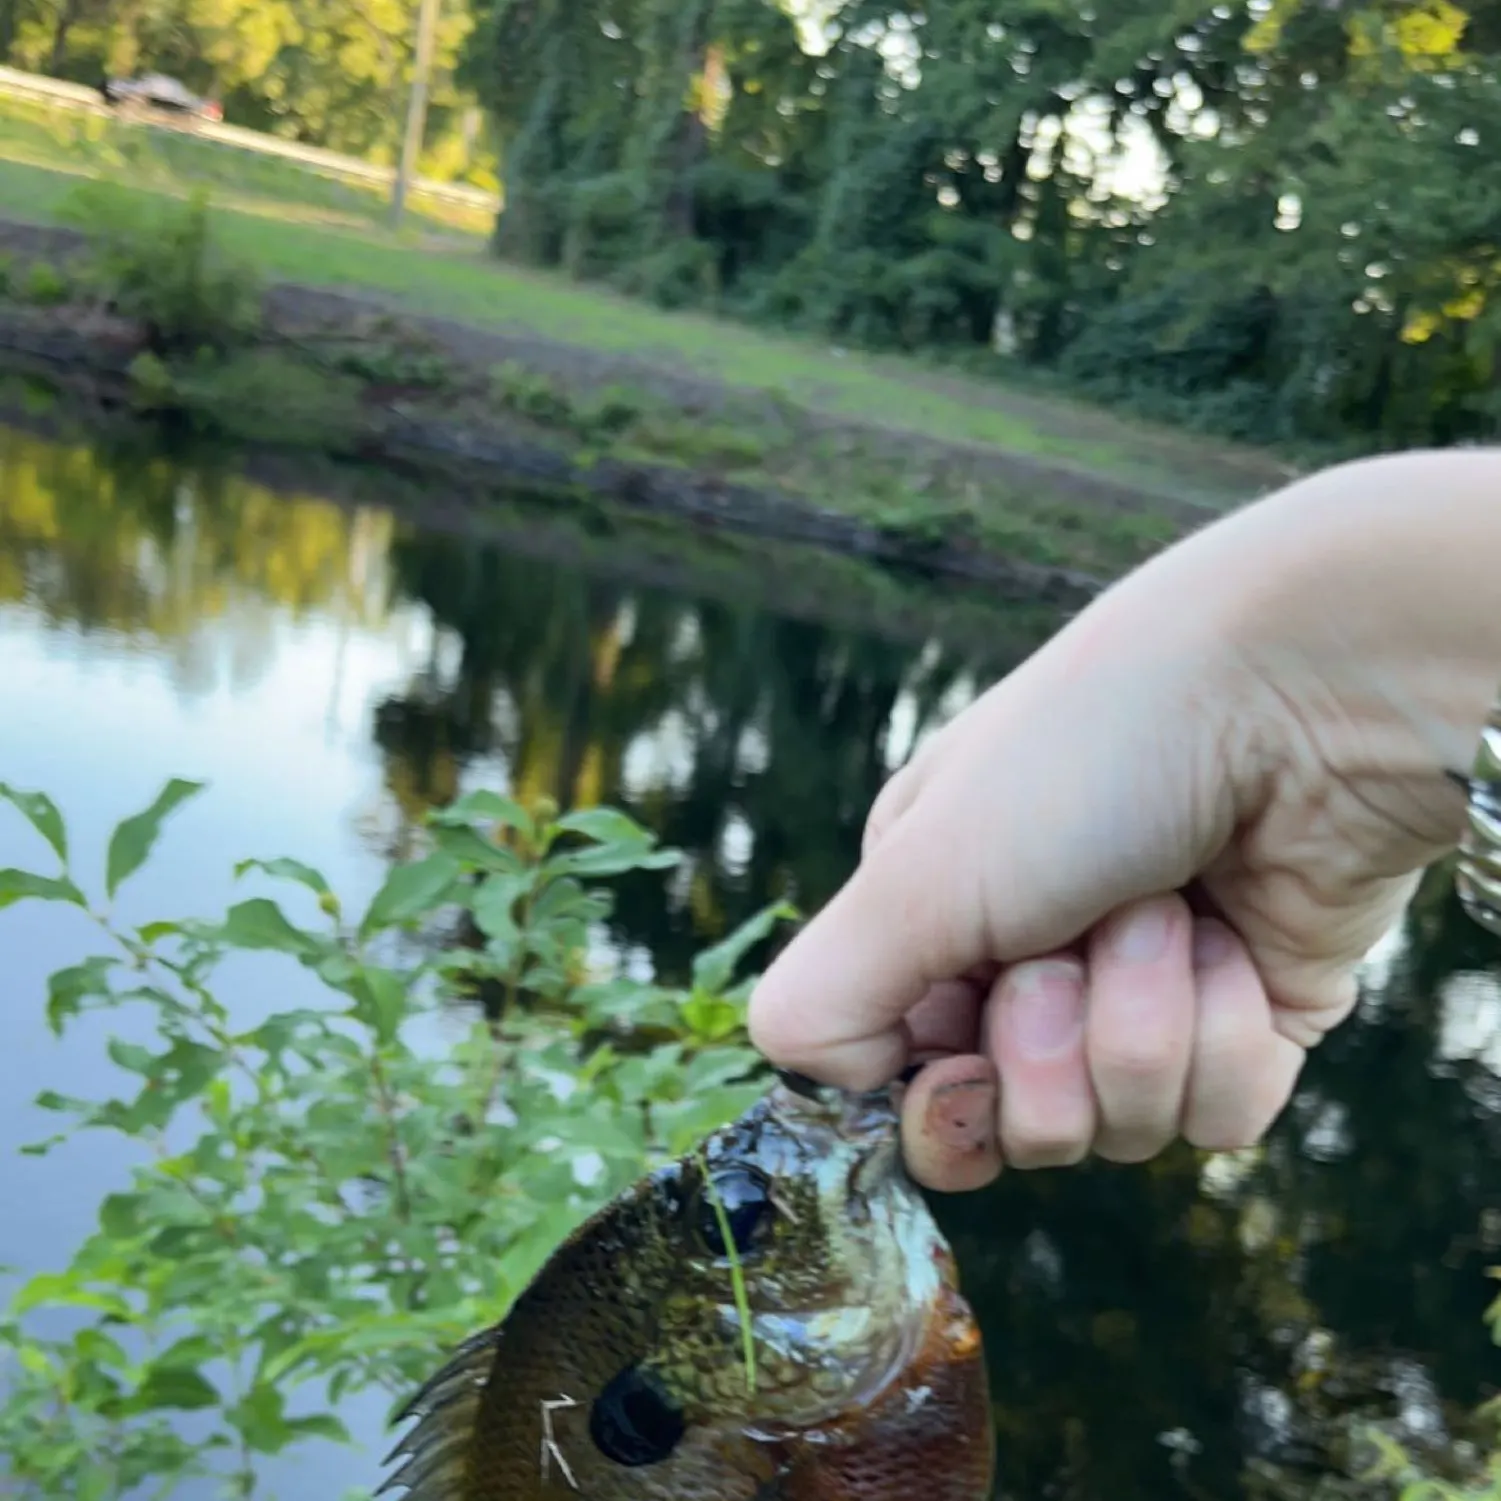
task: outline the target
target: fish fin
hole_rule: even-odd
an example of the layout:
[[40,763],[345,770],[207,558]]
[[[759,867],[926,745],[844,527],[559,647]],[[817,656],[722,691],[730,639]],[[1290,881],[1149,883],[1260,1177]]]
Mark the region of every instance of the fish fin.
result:
[[462,1501],[469,1448],[476,1429],[484,1389],[501,1336],[499,1325],[472,1336],[461,1344],[446,1363],[411,1397],[395,1418],[396,1424],[419,1419],[381,1463],[384,1468],[403,1456],[406,1462],[374,1492],[378,1497],[393,1489],[404,1488],[409,1501]]

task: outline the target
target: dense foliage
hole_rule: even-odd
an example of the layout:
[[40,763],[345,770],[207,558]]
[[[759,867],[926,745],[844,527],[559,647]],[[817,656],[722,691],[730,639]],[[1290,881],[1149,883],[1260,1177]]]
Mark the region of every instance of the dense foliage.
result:
[[[744,1044],[736,966],[787,911],[771,906],[694,962],[689,985],[673,989],[628,977],[601,955],[599,939],[612,904],[604,879],[674,866],[679,859],[623,814],[599,807],[560,816],[481,790],[432,817],[426,851],[395,868],[362,913],[348,915],[319,872],[289,860],[242,861],[239,876],[283,884],[290,897],[247,897],[221,918],[128,923],[112,914],[116,893],[146,862],[165,819],[200,789],[179,779],[112,833],[98,893],[80,886],[62,814],[45,794],[0,788],[48,846],[53,871],[0,869],[0,908],[28,898],[74,906],[103,946],[51,976],[46,1015],[58,1033],[105,1013],[94,1033],[120,1074],[120,1096],[90,1100],[48,1091],[37,1102],[66,1122],[62,1135],[28,1150],[50,1153],[78,1132],[116,1132],[140,1147],[131,1182],[101,1203],[97,1228],[66,1268],[32,1275],[0,1314],[0,1479],[8,1496],[105,1501],[148,1481],[159,1496],[196,1477],[218,1475],[228,1496],[256,1496],[260,1460],[309,1438],[346,1436],[332,1409],[344,1395],[375,1387],[398,1399],[431,1372],[442,1351],[500,1315],[567,1229],[662,1154],[678,1155],[764,1089],[759,1058]],[[307,990],[249,1017],[220,999],[225,973],[256,952],[307,971]],[[499,993],[488,1019],[454,1005],[482,981]]]
[[[429,171],[463,172],[483,157],[469,103],[482,103],[503,160],[509,206],[496,232],[501,252],[677,304],[705,304],[845,340],[1019,365],[1108,397],[1237,436],[1351,447],[1484,438],[1495,428],[1495,286],[1501,200],[1486,168],[1501,131],[1501,6],[1479,0],[1111,0],[1085,7],[1054,0],[959,0],[917,11],[866,0],[453,0],[444,6]],[[411,64],[417,0],[131,0],[0,0],[0,55],[82,79],[152,65],[222,95],[231,120],[390,160]]]
[[[222,101],[228,121],[386,162],[395,161],[415,50],[418,0],[71,0],[0,0],[0,60],[97,85],[107,76],[161,70]],[[426,174],[444,178],[468,174],[484,180],[491,166],[473,100],[455,87],[451,71],[472,22],[465,2],[452,0],[440,12],[427,155],[422,164]]]
[[861,0],[796,5],[754,0],[478,0],[466,71],[503,138],[509,206],[497,230],[501,252],[677,302],[708,303],[849,340],[910,349],[995,350],[1101,393],[1247,437],[1358,445],[1464,439],[1492,431],[1500,197],[1485,166],[1501,138],[1501,7],[1440,0],[1157,0],[1075,5],[1056,0],[959,0],[917,11]]

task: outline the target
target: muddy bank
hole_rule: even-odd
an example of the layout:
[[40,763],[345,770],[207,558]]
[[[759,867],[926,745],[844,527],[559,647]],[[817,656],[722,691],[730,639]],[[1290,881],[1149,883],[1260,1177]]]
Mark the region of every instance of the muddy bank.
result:
[[[816,546],[885,566],[991,586],[1013,596],[1066,605],[1090,597],[1105,581],[1098,573],[995,555],[970,538],[952,542],[862,520],[798,497],[665,461],[615,457],[540,434],[534,425],[498,412],[478,413],[469,402],[459,420],[445,415],[438,404],[370,381],[358,394],[358,421],[331,420],[318,446],[333,454],[381,465],[461,495],[470,487],[501,485],[547,491],[560,500],[593,498],[678,521],[695,528]],[[11,370],[42,377],[71,395],[103,409],[193,419],[196,405],[189,389],[176,398],[153,393],[144,401],[132,372],[145,344],[131,326],[98,310],[42,309],[0,304],[0,356]],[[259,413],[265,428],[277,427],[275,411]],[[295,414],[305,434],[308,413],[304,409]],[[224,437],[247,437],[230,429]]]
[[[146,328],[116,315],[86,273],[88,241],[73,231],[0,223],[0,248],[12,266],[0,304],[0,365],[33,375],[93,406],[184,424],[259,450],[284,449],[356,459],[455,493],[494,485],[521,486],[566,501],[608,502],[704,532],[797,543],[934,579],[965,580],[1008,595],[1071,606],[1088,598],[1106,581],[1205,519],[1204,511],[1125,482],[970,443],[919,439],[807,411],[773,392],[735,390],[645,360],[399,312],[370,298],[281,284],[263,292],[254,335],[212,356],[165,353]],[[51,296],[28,295],[29,279],[14,268],[59,268]]]

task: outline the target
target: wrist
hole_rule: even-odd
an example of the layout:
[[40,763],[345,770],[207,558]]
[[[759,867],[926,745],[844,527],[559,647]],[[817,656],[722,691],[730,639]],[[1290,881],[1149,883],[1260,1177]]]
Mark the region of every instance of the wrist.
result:
[[1417,822],[1433,848],[1451,847],[1462,825],[1463,800],[1444,773],[1469,770],[1501,684],[1501,450],[1398,454],[1340,465],[1295,484],[1200,534],[1221,587],[1210,611],[1221,637],[1240,650],[1250,680],[1276,699],[1331,772]]

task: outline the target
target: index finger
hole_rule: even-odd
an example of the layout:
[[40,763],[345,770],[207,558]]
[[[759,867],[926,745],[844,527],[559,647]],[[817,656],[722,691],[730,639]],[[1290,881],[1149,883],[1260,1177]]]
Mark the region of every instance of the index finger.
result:
[[907,814],[888,830],[850,879],[772,964],[756,987],[750,1003],[749,1026],[753,1043],[775,1063],[851,1089],[875,1088],[897,1076],[908,1060],[909,1040],[904,1018],[935,983],[958,977],[986,958],[986,936],[977,901],[956,902],[949,886],[953,860],[932,860],[927,844],[926,825]]

